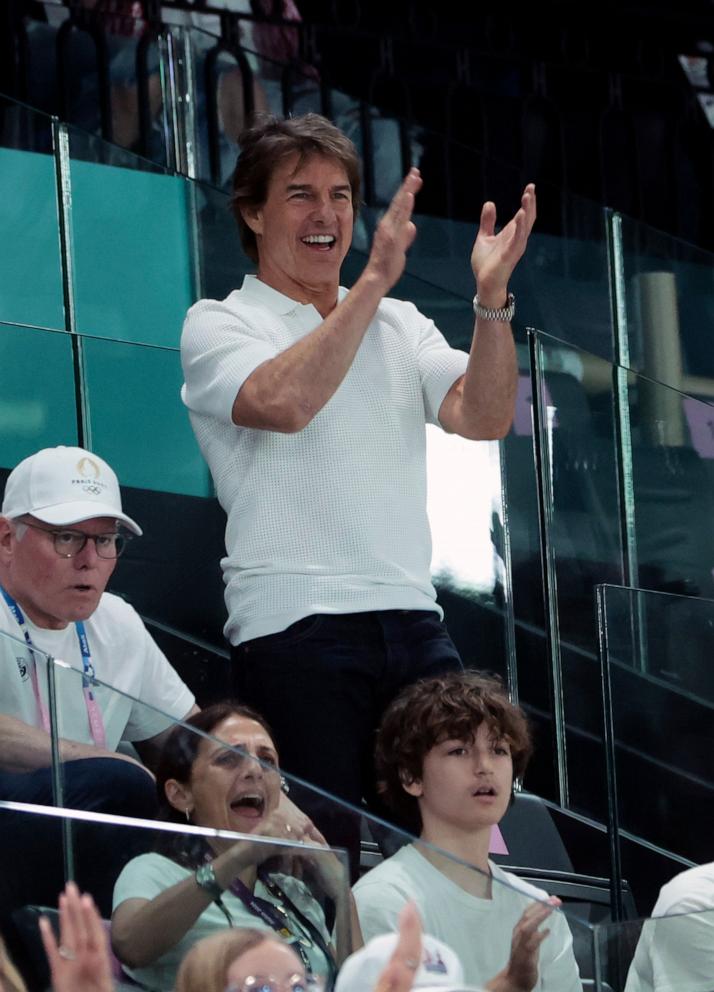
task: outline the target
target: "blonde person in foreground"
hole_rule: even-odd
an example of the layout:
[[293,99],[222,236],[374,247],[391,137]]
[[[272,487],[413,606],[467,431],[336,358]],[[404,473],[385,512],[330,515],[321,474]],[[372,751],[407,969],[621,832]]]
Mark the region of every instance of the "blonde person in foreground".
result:
[[493,992],[582,992],[567,920],[556,909],[560,901],[500,868],[488,858],[491,829],[501,820],[511,801],[514,776],[521,778],[532,750],[525,714],[510,702],[499,680],[464,671],[421,681],[405,689],[386,712],[377,737],[377,766],[384,798],[394,810],[407,817],[419,816],[421,843],[408,844],[362,877],[353,890],[365,940],[394,930],[399,911],[410,900],[416,904],[427,932],[448,943],[461,960],[467,981]]

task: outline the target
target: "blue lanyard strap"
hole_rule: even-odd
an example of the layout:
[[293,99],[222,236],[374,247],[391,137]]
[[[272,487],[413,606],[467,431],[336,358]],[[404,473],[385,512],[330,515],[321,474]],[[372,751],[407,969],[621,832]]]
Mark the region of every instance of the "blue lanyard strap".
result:
[[[102,715],[91,688],[95,679],[95,674],[84,621],[78,620],[75,624],[83,666],[82,685],[92,737],[95,743],[103,747],[107,745]],[[44,730],[50,731],[48,712],[40,694],[35,654],[37,650],[33,642],[23,613],[19,605],[9,593],[0,584],[0,591],[8,607],[22,632],[33,662],[33,687]]]
[[25,623],[25,619],[19,606],[16,602],[2,586],[0,586],[0,591],[6,603],[22,632],[25,640],[31,652],[34,652],[34,645]]
[[85,628],[83,621],[79,620],[74,622],[78,638],[83,667],[83,686],[88,687],[95,678],[95,674],[91,658],[91,654]]
[[[89,686],[95,675],[84,622],[80,620],[74,623],[78,638],[83,668],[83,686]],[[1,585],[0,590],[7,605],[14,617],[34,658],[34,653],[37,649],[33,642],[29,631],[27,627],[25,618],[19,605]]]

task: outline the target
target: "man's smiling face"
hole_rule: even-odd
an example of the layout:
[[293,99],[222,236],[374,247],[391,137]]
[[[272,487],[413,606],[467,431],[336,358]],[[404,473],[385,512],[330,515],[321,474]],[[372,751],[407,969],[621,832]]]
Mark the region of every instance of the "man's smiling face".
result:
[[246,208],[244,218],[256,235],[259,259],[258,276],[265,283],[280,292],[301,302],[312,302],[314,298],[338,292],[340,268],[352,241],[354,213],[350,184],[345,169],[337,161],[314,154],[301,163],[296,152],[278,166],[271,178],[265,203],[258,208]]

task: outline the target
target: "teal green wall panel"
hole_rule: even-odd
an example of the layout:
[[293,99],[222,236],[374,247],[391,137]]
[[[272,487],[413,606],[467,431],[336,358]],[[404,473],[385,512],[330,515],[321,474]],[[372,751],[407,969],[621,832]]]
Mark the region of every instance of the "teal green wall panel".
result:
[[76,328],[80,334],[172,347],[177,347],[185,312],[194,300],[189,211],[187,181],[179,177],[73,160],[71,164],[72,202],[72,234]]
[[64,330],[65,326],[61,272],[54,163],[52,156],[5,148],[0,148],[0,297],[0,321],[25,324]]
[[40,448],[60,444],[77,445],[77,433],[71,336],[63,332],[46,331],[4,324],[0,326],[0,465],[10,467]]
[[183,380],[178,352],[98,339],[84,339],[83,346],[86,392],[92,448],[112,465],[123,485],[200,496],[213,496],[213,491],[208,470],[201,456],[190,426],[187,411],[181,402],[179,392]]

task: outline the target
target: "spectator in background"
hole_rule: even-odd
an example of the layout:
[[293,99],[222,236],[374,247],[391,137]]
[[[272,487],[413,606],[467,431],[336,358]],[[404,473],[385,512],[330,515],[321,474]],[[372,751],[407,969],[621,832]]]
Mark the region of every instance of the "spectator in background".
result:
[[[97,42],[89,28],[98,28],[105,41],[109,65],[109,90],[113,142],[127,148],[134,146],[139,134],[136,77],[136,44],[145,27],[142,3],[137,0],[81,0],[75,7],[76,23],[67,40],[65,63],[67,106],[61,109],[57,44],[57,31],[72,13],[60,0],[49,0],[39,10],[30,6],[24,23],[29,43],[30,68],[27,99],[31,105],[44,112],[60,115],[70,123],[92,133],[100,132],[100,90]],[[161,105],[161,85],[157,74],[149,74],[150,115],[155,118]],[[158,146],[152,150],[160,157],[161,150]]]
[[[535,189],[527,186],[517,215],[496,235],[494,204],[485,203],[471,261],[479,293],[471,354],[450,348],[435,326],[411,304],[386,297],[405,269],[406,254],[417,232],[411,216],[422,178],[411,170],[378,227],[365,269],[350,291],[339,286],[341,265],[348,251],[360,198],[359,161],[353,144],[325,118],[312,114],[281,121],[270,117],[243,134],[234,181],[234,210],[246,251],[259,269],[223,301],[201,300],[187,314],[180,346],[185,379],[182,397],[228,519],[223,567],[229,618],[224,631],[232,646],[237,695],[268,716],[290,771],[358,805],[373,790],[373,734],[384,708],[403,686],[419,677],[462,667],[445,627],[430,576],[431,541],[426,513],[425,423],[474,439],[500,437],[511,427],[516,387],[515,351],[509,322],[514,312],[507,281],[524,251],[535,217]],[[338,826],[313,805],[309,810],[331,841],[357,850],[356,821]]]
[[[206,56],[220,43],[221,27],[219,15],[205,11],[162,7],[162,20],[168,26],[190,29],[191,48],[195,55],[193,70],[196,92],[195,120],[196,130],[196,144],[199,154],[199,177],[206,179],[211,175],[208,143],[207,104],[214,101],[217,115],[219,174],[216,178],[220,184],[227,181],[234,165],[239,135],[246,125],[243,75],[233,55],[225,49],[218,53],[215,65],[215,92],[209,92],[206,74]],[[254,111],[260,113],[268,110],[270,101],[263,84],[263,73],[255,54],[257,50],[252,20],[239,19],[239,38],[253,76],[252,97]],[[210,5],[216,10],[225,10],[234,14],[253,15],[250,0],[218,0]]]
[[[365,939],[394,930],[399,912],[408,901],[414,901],[429,932],[451,944],[463,964],[466,980],[494,992],[582,992],[570,934],[564,915],[551,912],[560,902],[498,867],[488,857],[491,830],[503,817],[511,800],[514,779],[524,774],[533,747],[524,713],[510,702],[499,681],[468,671],[423,680],[405,689],[386,711],[377,738],[377,768],[381,790],[389,807],[399,814],[420,820],[420,837],[426,844],[409,844],[362,877],[353,890]],[[549,929],[538,929],[549,918]]]
[[625,992],[710,992],[714,987],[714,861],[682,871],[661,888],[659,896],[652,912],[652,920],[645,921],[626,983]]
[[[172,723],[195,712],[194,698],[154,642],[136,612],[121,599],[104,591],[127,538],[142,533],[137,523],[123,512],[117,476],[103,459],[81,448],[60,447],[43,449],[19,463],[7,479],[0,520],[0,797],[4,800],[53,805],[53,777],[46,655],[63,660],[65,666],[54,668],[64,806],[88,811],[151,817],[157,809],[152,775],[138,760],[116,751],[121,740],[132,742],[143,759],[153,764]],[[10,910],[29,902],[52,904],[63,883],[59,822],[2,811],[2,869],[0,873],[0,930],[9,925]],[[77,828],[76,869],[83,885],[108,912],[113,884],[120,867],[133,853],[128,844],[108,843],[108,834],[86,824]],[[117,690],[91,684],[93,676]]]

